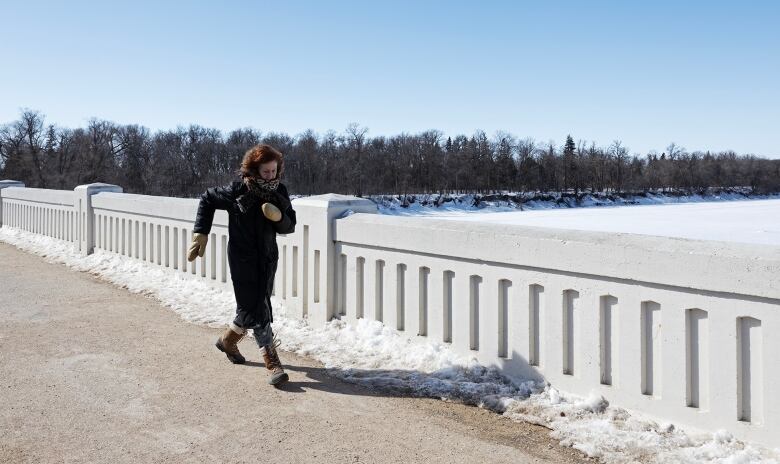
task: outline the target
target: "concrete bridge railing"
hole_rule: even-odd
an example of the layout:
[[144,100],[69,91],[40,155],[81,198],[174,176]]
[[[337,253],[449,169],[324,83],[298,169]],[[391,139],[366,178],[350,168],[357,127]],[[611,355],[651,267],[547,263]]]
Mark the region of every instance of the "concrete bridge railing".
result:
[[[295,316],[319,327],[332,318],[378,320],[411,338],[419,337],[449,344],[456,352],[474,355],[482,364],[500,367],[510,377],[544,379],[562,390],[583,395],[597,392],[614,404],[666,420],[706,430],[726,429],[741,438],[780,447],[780,399],[769,386],[780,383],[780,321],[780,247],[701,241],[611,233],[586,232],[379,215],[369,200],[332,194],[293,200],[299,222],[294,234],[279,237],[280,259],[274,291]],[[205,256],[190,264],[185,259],[198,200],[123,194],[120,187],[98,184],[77,187],[74,191],[32,189],[4,180],[0,184],[0,224],[69,241],[84,255],[99,249],[160,265],[231,290],[226,257],[227,215],[218,211]]]

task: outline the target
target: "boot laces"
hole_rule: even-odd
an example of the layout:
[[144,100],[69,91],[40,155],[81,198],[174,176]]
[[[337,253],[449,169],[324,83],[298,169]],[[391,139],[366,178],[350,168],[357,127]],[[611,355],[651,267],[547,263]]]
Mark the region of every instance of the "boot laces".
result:
[[274,334],[271,344],[264,347],[264,359],[266,362],[266,367],[270,370],[281,369],[282,365],[277,352],[277,347],[281,346],[281,341]]

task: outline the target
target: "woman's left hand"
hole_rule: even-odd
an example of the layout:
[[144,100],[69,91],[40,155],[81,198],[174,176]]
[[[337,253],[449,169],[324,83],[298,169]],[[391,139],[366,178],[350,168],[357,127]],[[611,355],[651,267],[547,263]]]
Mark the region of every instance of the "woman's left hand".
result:
[[274,222],[279,222],[282,218],[282,214],[280,210],[274,204],[270,203],[264,203],[261,207],[263,213],[266,218]]

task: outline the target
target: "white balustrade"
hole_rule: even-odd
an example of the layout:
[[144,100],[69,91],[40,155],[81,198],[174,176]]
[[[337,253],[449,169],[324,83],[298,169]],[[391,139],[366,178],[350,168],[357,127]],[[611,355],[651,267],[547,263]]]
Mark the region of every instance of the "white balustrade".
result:
[[[615,404],[659,418],[706,430],[727,429],[742,438],[780,447],[780,398],[768,386],[780,384],[780,339],[770,336],[780,330],[780,247],[687,240],[623,234],[572,231],[378,215],[372,201],[338,195],[324,195],[293,200],[298,220],[295,233],[278,236],[279,261],[273,294],[288,307],[288,313],[318,328],[333,318],[378,320],[412,339],[445,343],[458,353],[469,355],[514,377],[544,379],[563,391],[584,395],[596,392]],[[97,248],[171,269],[229,290],[231,279],[227,259],[227,213],[216,213],[205,256],[190,264],[186,261],[198,200],[124,194],[119,187],[99,184],[78,187],[75,192],[24,188],[21,184],[2,180],[0,184],[0,224],[69,241],[85,255]]]

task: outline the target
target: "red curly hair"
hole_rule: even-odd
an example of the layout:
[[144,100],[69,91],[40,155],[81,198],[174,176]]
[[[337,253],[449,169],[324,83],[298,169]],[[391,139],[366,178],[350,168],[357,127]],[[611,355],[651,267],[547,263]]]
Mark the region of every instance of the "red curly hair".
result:
[[277,171],[276,178],[279,179],[283,171],[284,163],[284,159],[282,153],[270,145],[264,144],[259,144],[247,150],[243,158],[239,172],[242,177],[260,177],[260,165],[273,161],[277,161]]

